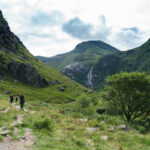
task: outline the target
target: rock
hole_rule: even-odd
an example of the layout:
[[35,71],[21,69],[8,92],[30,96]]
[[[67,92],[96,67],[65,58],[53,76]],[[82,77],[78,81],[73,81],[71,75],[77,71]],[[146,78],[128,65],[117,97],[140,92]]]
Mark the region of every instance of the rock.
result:
[[115,130],[114,126],[111,126],[109,129],[109,131],[114,131]]
[[38,72],[34,66],[28,63],[26,63],[26,64],[14,61],[9,63],[8,62],[7,68],[9,73],[16,78],[19,79],[25,83],[26,83],[33,86],[38,87],[44,87],[49,85],[49,84],[43,76]]
[[56,80],[56,83],[61,84],[62,84],[62,82],[58,80]]
[[56,85],[57,84],[56,81],[52,80],[49,82],[49,83],[53,85]]
[[37,112],[36,111],[32,111],[29,113],[33,114]]
[[87,141],[87,146],[94,146],[93,141],[89,139]]
[[62,87],[57,88],[60,89],[58,90],[64,92],[66,90]]
[[87,93],[93,93],[93,90],[91,89],[87,91],[89,92]]
[[101,139],[106,140],[108,139],[108,136],[101,136]]
[[87,93],[88,93],[88,89],[85,89],[84,92]]
[[87,119],[80,119],[77,121],[82,122],[87,122],[89,120]]
[[23,124],[23,122],[21,121],[17,121],[17,124]]
[[26,137],[24,136],[18,136],[18,138],[22,140],[26,140]]
[[126,130],[127,129],[126,125],[122,124],[118,126],[118,129],[122,130]]
[[[86,82],[85,81],[87,80],[87,76],[89,69],[89,67],[85,64],[78,62],[70,62],[69,64],[64,67],[61,71],[61,72],[70,78],[86,86],[87,86]],[[81,82],[81,78],[82,76],[82,80]]]
[[3,131],[5,132],[0,132],[0,135],[5,136],[6,136],[11,132],[9,131]]
[[99,127],[95,127],[93,128],[86,128],[86,130],[91,131],[95,131],[99,130]]
[[15,106],[16,110],[20,110],[20,106]]
[[19,81],[15,80],[14,79],[14,83],[17,83]]
[[105,124],[105,121],[101,121],[101,124]]
[[8,128],[7,127],[4,127],[0,128],[0,130],[8,130]]
[[24,110],[23,108],[24,112],[28,112],[28,110],[24,108]]
[[7,108],[1,111],[1,113],[5,113],[9,111],[10,109],[10,107]]

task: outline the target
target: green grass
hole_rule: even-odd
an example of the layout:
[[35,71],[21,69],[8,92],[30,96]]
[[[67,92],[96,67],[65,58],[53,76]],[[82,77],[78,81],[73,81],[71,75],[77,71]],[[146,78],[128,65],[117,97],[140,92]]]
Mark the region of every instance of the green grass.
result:
[[[49,86],[44,88],[40,88],[34,87],[18,82],[15,83],[13,79],[9,78],[5,78],[2,80],[0,80],[0,90],[2,94],[3,92],[7,90],[9,92],[9,96],[11,94],[17,95],[15,94],[20,94],[24,93],[26,98],[26,101],[33,100],[39,100],[44,102],[57,103],[65,103],[69,102],[74,101],[76,97],[77,97],[83,93],[85,88],[84,88],[78,84],[74,82],[68,82],[67,80],[63,82],[61,79],[62,83],[63,84],[51,85]],[[59,91],[59,87],[62,87],[65,86],[65,92]]]
[[[9,128],[10,123],[16,120],[16,116],[23,113],[25,116],[23,124],[18,126],[20,132],[16,135],[11,134],[16,140],[17,135],[24,135],[25,128],[31,128],[33,134],[36,138],[36,142],[32,147],[33,150],[55,150],[59,149],[64,150],[68,150],[72,149],[79,150],[91,150],[95,149],[100,150],[150,150],[150,133],[147,131],[144,135],[138,130],[136,128],[136,124],[131,124],[122,120],[120,116],[113,116],[105,114],[96,114],[92,116],[86,116],[82,115],[78,116],[78,114],[74,114],[73,109],[75,107],[76,103],[58,105],[56,104],[41,103],[40,101],[29,101],[25,104],[25,108],[29,111],[26,113],[21,111],[15,110],[12,106],[10,111],[5,114],[0,114],[1,118],[1,126],[8,126]],[[0,96],[5,100],[1,100],[1,104],[5,105],[5,107],[10,105],[8,102],[8,97],[2,94]],[[128,130],[123,131],[118,129],[118,125],[123,124],[127,126]],[[98,131],[89,131],[85,128],[91,128],[93,127],[99,127]],[[114,125],[115,130],[110,132],[109,128]],[[101,137],[104,136],[108,136],[108,140],[103,140]],[[89,121],[81,121],[82,118],[87,118]],[[68,109],[69,112],[62,111],[63,108]],[[38,111],[33,114],[30,114],[30,111]],[[103,105],[102,101],[100,104]],[[0,138],[2,141],[2,136]]]

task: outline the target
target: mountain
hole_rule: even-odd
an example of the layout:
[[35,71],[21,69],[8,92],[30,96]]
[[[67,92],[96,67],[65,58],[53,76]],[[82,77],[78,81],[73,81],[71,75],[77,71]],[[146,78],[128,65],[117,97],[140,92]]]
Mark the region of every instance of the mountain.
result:
[[108,75],[112,75],[121,71],[131,72],[134,71],[145,72],[150,73],[150,38],[148,41],[139,47],[131,50],[126,51],[122,51],[115,53],[107,55],[99,59],[98,63],[93,67],[93,75],[92,73],[93,78],[92,80],[94,87],[94,89],[99,89],[103,88],[104,82],[105,84],[105,79]]
[[[12,32],[11,31],[7,22],[4,18],[2,13],[0,10],[0,87],[1,91],[9,90],[11,91],[8,92],[17,93],[17,90],[23,93],[32,94],[36,94],[34,98],[39,96],[44,98],[45,101],[57,100],[61,98],[62,101],[73,100],[73,97],[86,89],[80,85],[66,77],[57,71],[56,71],[47,65],[43,63],[34,57],[27,49],[16,35]],[[34,92],[30,92],[30,90],[32,91]]]
[[35,57],[37,58],[51,66],[56,69],[60,71],[72,79],[85,86],[92,87],[91,83],[90,82],[90,76],[92,69],[93,66],[98,62],[99,58],[107,54],[113,53],[118,51],[120,51],[115,48],[101,41],[88,41],[78,44],[75,48],[75,49],[70,52],[62,54],[52,57],[43,57],[39,56]]

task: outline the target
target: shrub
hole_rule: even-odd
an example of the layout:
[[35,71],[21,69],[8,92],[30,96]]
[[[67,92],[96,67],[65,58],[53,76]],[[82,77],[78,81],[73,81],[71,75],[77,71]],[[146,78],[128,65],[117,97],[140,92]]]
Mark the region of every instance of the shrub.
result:
[[130,121],[134,120],[138,118],[143,119],[147,118],[150,113],[150,81],[148,76],[144,73],[135,72],[129,73],[121,72],[121,73],[114,75],[110,77],[110,75],[106,80],[108,85],[106,86],[103,92],[103,98],[108,101],[109,105],[116,109],[116,111],[121,113],[126,120]]
[[75,111],[78,112],[79,112],[85,115],[91,115],[95,112],[95,108],[93,103],[92,102],[91,97],[88,97],[88,96],[84,94],[82,95],[79,97],[78,97],[75,107]]
[[53,124],[51,120],[47,118],[46,119],[36,120],[33,125],[34,128],[40,130],[45,129],[51,131],[53,130]]

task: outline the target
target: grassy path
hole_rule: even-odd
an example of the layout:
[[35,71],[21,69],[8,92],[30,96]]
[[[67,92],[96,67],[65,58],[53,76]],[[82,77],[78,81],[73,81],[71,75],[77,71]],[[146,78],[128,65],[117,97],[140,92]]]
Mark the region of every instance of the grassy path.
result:
[[[3,109],[5,110],[0,111],[0,113],[9,113],[7,112],[12,110],[10,109],[16,109],[17,113],[17,119],[13,122],[10,124],[11,128],[13,128],[13,132],[14,136],[17,136],[17,140],[10,136],[9,135],[9,131],[7,127],[3,127],[2,130],[4,130],[0,133],[3,134],[4,138],[3,139],[0,143],[0,150],[29,150],[29,148],[26,148],[30,146],[34,143],[34,137],[32,136],[31,129],[26,128],[24,132],[24,135],[23,136],[19,136],[17,135],[19,132],[18,125],[23,123],[24,117],[25,114],[19,114],[23,112],[21,111],[19,106],[15,104],[11,105],[13,106]],[[25,111],[24,113],[26,113]]]

